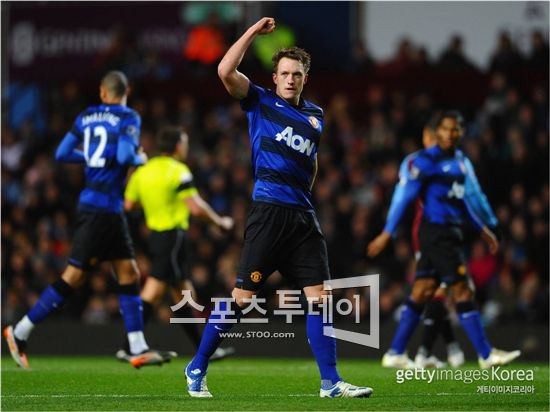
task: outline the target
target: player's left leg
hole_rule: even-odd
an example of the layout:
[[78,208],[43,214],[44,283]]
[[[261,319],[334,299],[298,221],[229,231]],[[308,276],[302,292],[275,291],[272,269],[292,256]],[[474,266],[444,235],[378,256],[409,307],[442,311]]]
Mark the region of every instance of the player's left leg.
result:
[[[153,315],[154,307],[159,304],[166,291],[167,287],[166,282],[157,279],[149,275],[145,283],[140,294],[142,302],[142,314],[144,327],[145,327]],[[122,345],[122,349],[118,350],[116,354],[117,359],[127,362],[131,361],[132,357],[130,349],[130,344],[127,336],[125,334]],[[168,362],[178,355],[172,351],[159,351],[162,357]]]
[[486,336],[484,328],[481,321],[481,316],[475,305],[473,298],[473,291],[464,279],[453,284],[450,288],[460,322],[465,331],[476,350],[479,356],[478,360],[481,368],[486,369],[495,366],[507,364],[522,354],[519,350],[509,352],[496,349],[491,346]]
[[[183,331],[188,337],[190,339],[196,350],[198,350],[201,340],[201,334],[197,323],[179,323]],[[170,292],[173,302],[176,303],[180,302],[182,294],[182,290],[186,290],[191,292],[191,296],[196,300],[196,293],[193,285],[191,281],[186,279],[180,282],[180,287],[173,286],[170,288]],[[210,362],[220,360],[232,355],[235,353],[235,349],[231,347],[226,348],[218,347],[210,357]],[[190,305],[184,305],[173,313],[177,318],[193,318],[194,316],[192,311]]]
[[117,293],[119,299],[120,311],[122,315],[127,334],[131,356],[130,363],[137,368],[147,365],[160,364],[164,361],[161,355],[156,351],[150,349],[145,340],[143,331],[144,327],[143,316],[143,306],[139,286],[139,273],[135,259],[112,260],[113,267],[118,279]]
[[204,329],[201,341],[195,357],[191,361],[185,368],[185,374],[190,396],[203,398],[212,396],[207,387],[206,375],[209,361],[211,357],[219,347],[225,336],[238,321],[242,314],[241,307],[245,307],[247,303],[257,292],[257,291],[234,288],[232,295],[233,300],[229,303],[226,301],[222,301],[218,311],[211,314]]
[[306,297],[314,310],[307,314],[306,325],[308,340],[318,365],[321,378],[321,382],[320,397],[369,397],[373,392],[372,388],[355,386],[342,380],[337,371],[336,338],[332,335],[325,335],[325,328],[332,328],[332,321],[328,318],[324,323],[322,307],[328,304],[327,297],[329,292],[324,290],[322,284],[303,287]]
[[445,366],[445,362],[440,361],[432,352],[433,346],[442,327],[443,323],[448,316],[448,312],[445,303],[446,293],[446,289],[440,286],[436,291],[433,298],[427,303],[423,317],[423,327],[422,342],[415,358],[415,363],[417,367],[424,368],[440,368]]
[[411,294],[402,310],[398,326],[391,343],[390,348],[383,357],[382,362],[382,367],[407,368],[414,368],[414,364],[408,357],[405,351],[407,344],[413,333],[419,323],[426,304],[432,297],[436,289],[439,282],[435,277],[419,277],[417,271],[417,279],[415,280]]

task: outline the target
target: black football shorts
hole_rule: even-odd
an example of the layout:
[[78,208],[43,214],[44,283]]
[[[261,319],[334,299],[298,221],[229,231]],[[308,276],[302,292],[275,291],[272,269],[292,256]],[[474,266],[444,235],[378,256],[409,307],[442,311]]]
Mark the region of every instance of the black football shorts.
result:
[[466,261],[463,251],[463,235],[461,229],[455,226],[436,224],[431,223],[423,218],[419,231],[420,257],[417,263],[416,274],[416,278],[424,278],[431,277],[450,285],[460,281],[467,281],[468,277]]
[[186,278],[188,273],[188,245],[186,232],[182,229],[176,229],[165,231],[152,231],[148,239],[149,247],[149,252],[152,264],[151,272],[151,276],[173,285],[178,285],[180,281]]
[[135,255],[125,216],[121,213],[91,213],[78,211],[77,216],[77,220],[71,253],[68,262],[71,265],[86,270],[92,269],[98,262],[127,259],[134,259]]
[[243,247],[237,276],[236,287],[246,290],[258,291],[273,272],[277,270],[285,277],[290,279],[299,288],[321,284],[326,280],[330,279],[326,242],[314,212],[306,211],[263,202],[254,202],[248,216],[245,227]]

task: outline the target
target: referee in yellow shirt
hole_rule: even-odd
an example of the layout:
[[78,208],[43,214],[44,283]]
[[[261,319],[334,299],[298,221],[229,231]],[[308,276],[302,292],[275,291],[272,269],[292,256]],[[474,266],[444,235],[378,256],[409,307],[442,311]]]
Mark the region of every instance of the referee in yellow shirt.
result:
[[[225,230],[231,230],[234,224],[232,217],[219,216],[200,196],[194,184],[191,170],[182,162],[187,158],[188,148],[188,136],[182,129],[173,127],[162,129],[157,138],[157,143],[160,155],[149,160],[147,164],[137,169],[130,178],[125,191],[124,207],[127,211],[137,208],[140,204],[143,209],[147,226],[151,231],[149,238],[149,252],[152,264],[151,272],[141,292],[144,322],[150,318],[154,306],[158,305],[169,288],[174,303],[181,301],[181,290],[190,290],[195,298],[195,292],[186,269],[186,264],[189,260],[186,235],[190,214],[200,217]],[[197,348],[200,342],[200,334],[197,324],[180,324]],[[232,353],[232,349],[223,349],[213,355],[210,360],[219,359]],[[193,317],[190,308],[186,305],[177,312],[180,317]],[[127,345],[117,352],[117,358],[124,361],[128,355]],[[164,352],[165,361],[177,355],[173,352]]]

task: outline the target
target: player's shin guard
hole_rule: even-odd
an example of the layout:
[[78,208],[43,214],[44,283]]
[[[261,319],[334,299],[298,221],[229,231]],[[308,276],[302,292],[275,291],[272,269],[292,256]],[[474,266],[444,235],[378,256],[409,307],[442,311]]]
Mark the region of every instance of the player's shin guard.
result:
[[[187,370],[191,371],[200,370],[199,373],[204,374],[207,369],[209,359],[224,339],[224,334],[230,331],[234,324],[238,322],[242,314],[240,307],[233,301],[229,305],[227,301],[221,301],[219,311],[211,314],[205,327],[197,353],[189,365]],[[219,322],[222,318],[224,322]]]
[[[142,304],[143,310],[142,314],[143,318],[143,322],[144,328],[146,324],[147,324],[151,317],[153,313],[153,306],[148,302],[142,300]],[[123,341],[122,347],[126,353],[131,353],[130,348],[129,340],[127,335],[125,335]]]
[[422,341],[422,347],[427,351],[428,355],[431,354],[432,349],[441,327],[441,325],[448,312],[443,301],[439,299],[434,299],[426,304],[423,323],[424,327]]
[[416,303],[410,298],[406,302],[404,310],[402,310],[400,320],[395,334],[390,347],[390,350],[396,354],[403,354],[408,342],[419,322],[425,305]]
[[139,294],[139,288],[137,284],[130,284],[128,285],[118,285],[117,292],[119,299],[120,310],[128,336],[130,351],[133,354],[138,354],[148,349],[148,348],[143,335],[144,324],[143,319],[143,306],[141,298]]
[[486,359],[491,352],[492,348],[489,343],[482,325],[479,311],[477,311],[474,304],[471,300],[466,302],[460,302],[456,303],[456,310],[461,324],[480,357]]
[[16,338],[21,340],[26,341],[35,325],[41,322],[52,312],[62,305],[65,301],[73,292],[73,288],[61,278],[60,278],[44,290],[35,304],[28,313],[16,326],[14,330],[14,334]]
[[[333,326],[331,320],[323,321],[323,312],[319,306],[314,305],[314,312],[308,313],[307,316],[306,327],[309,344],[315,357],[319,368],[321,379],[321,387],[329,387],[335,384],[341,380],[336,367],[336,340],[333,334]],[[325,328],[329,334],[325,335]]]

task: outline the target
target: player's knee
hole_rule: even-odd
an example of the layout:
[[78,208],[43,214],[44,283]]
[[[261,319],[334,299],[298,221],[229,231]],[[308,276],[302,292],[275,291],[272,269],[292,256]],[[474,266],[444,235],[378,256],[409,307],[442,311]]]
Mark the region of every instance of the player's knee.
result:
[[243,290],[244,289],[234,288],[232,292],[232,296],[239,307],[242,308],[248,305],[249,301],[256,293],[255,291]]
[[70,265],[69,265],[63,273],[61,277],[66,283],[74,289],[80,287],[84,283],[85,279],[85,273],[83,270]]
[[411,293],[411,297],[416,303],[423,304],[427,303],[433,296],[437,288],[437,283],[435,279],[420,279],[416,280]]
[[303,289],[307,300],[315,304],[320,303],[327,299],[331,292],[324,289],[322,284],[318,285],[304,287]]
[[134,260],[123,260],[121,261],[115,261],[113,266],[117,275],[118,280],[120,284],[138,283],[140,278],[140,273],[137,264]]
[[474,296],[473,292],[470,288],[466,283],[467,282],[460,282],[453,285],[452,290],[452,295],[455,302],[464,302],[472,300]]

